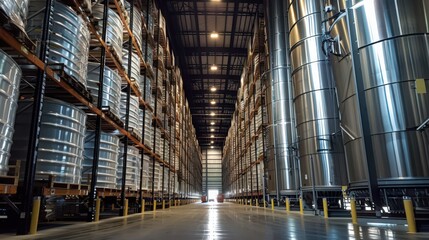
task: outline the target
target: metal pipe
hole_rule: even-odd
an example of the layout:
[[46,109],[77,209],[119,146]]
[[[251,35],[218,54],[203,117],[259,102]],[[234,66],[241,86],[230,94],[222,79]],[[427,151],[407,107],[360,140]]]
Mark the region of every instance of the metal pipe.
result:
[[[28,233],[30,229],[31,218],[30,214],[33,198],[33,190],[36,167],[38,146],[39,143],[38,138],[40,131],[41,114],[43,107],[44,96],[46,80],[46,72],[39,69],[37,72],[37,77],[38,81],[36,82],[35,91],[33,97],[34,98],[33,111],[31,122],[30,135],[28,144],[28,148],[22,195],[21,199],[22,199],[23,208],[18,222],[17,235],[23,235]],[[46,1],[40,48],[38,56],[40,60],[44,63],[46,69],[47,61],[47,56],[49,52],[48,42],[52,15],[54,10],[52,4],[53,0],[48,0]]]

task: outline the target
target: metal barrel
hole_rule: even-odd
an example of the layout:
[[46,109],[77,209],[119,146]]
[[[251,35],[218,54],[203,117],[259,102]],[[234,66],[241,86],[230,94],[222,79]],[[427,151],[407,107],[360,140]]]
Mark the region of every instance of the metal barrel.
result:
[[25,25],[28,12],[28,0],[3,0],[1,1],[0,2],[0,10],[3,11],[14,25],[18,27],[24,32],[25,32]]
[[[122,22],[118,14],[113,11],[113,10],[109,8],[108,11],[107,32],[106,37],[106,44],[113,48],[115,52],[119,57],[122,52],[123,36],[123,29]],[[94,19],[96,23],[96,26],[100,34],[103,28],[103,14],[104,8],[103,4],[95,4],[92,8]]]
[[[128,146],[127,151],[127,158],[126,181],[126,188],[131,190],[135,190],[139,189],[140,185],[140,154],[138,149],[134,147],[130,146]],[[119,190],[122,186],[121,187],[122,182],[123,162],[123,146],[121,143],[120,148],[117,169],[117,187]]]
[[[81,83],[86,87],[87,68],[89,52],[89,48],[90,34],[85,21],[70,7],[54,0],[53,9],[51,31],[49,38],[49,44],[48,64],[63,64],[65,73],[66,73]],[[35,0],[31,0],[29,4],[29,16],[26,29],[29,37],[37,42],[40,47],[40,38],[41,28],[43,25],[43,20],[45,9],[45,1]]]
[[[142,49],[142,13],[135,5],[133,8],[133,26],[132,31],[135,39],[140,49]],[[126,9],[129,17],[131,14],[130,7],[131,9],[130,3],[126,2],[125,1]]]
[[[129,127],[135,129],[137,132],[139,128],[139,102],[138,98],[134,96],[130,96],[129,120]],[[123,121],[125,121],[126,109],[127,98],[127,94],[123,92],[122,91],[121,95],[120,116]],[[141,131],[140,133],[137,134],[141,134]]]
[[[100,140],[99,159],[97,177],[97,187],[115,189],[117,182],[117,168],[118,162],[119,142],[119,138],[112,134],[101,133]],[[94,145],[95,139],[95,131],[86,131],[85,144],[84,160],[82,166],[82,183],[88,184],[90,180],[90,176],[93,164]]]
[[[62,101],[50,98],[45,98],[41,117],[39,141],[36,172],[36,179],[45,180],[52,176],[56,182],[80,184],[81,176],[84,146],[86,115],[84,112],[75,106]],[[29,132],[33,100],[24,100],[19,102],[18,114],[16,120],[16,132],[14,136],[14,142],[11,152],[11,161],[19,160],[26,161]]]
[[[141,92],[141,87],[140,80],[141,82],[140,67],[140,59],[137,53],[133,52],[131,54],[131,73],[130,80],[135,83],[140,91]],[[128,64],[129,52],[127,49],[123,49],[122,52],[123,68],[124,66],[125,72],[127,75],[128,73]]]
[[1,50],[0,51],[0,175],[6,175],[8,171],[8,164],[10,155],[10,151],[12,144],[12,140],[14,132],[15,115],[17,110],[19,93],[19,86],[22,74],[18,64],[14,60]]
[[[116,71],[113,70],[106,66],[104,70],[103,91],[102,107],[109,107],[112,113],[119,117],[120,115],[120,110],[121,88],[121,78]],[[97,105],[99,82],[100,64],[89,62],[88,65],[88,75],[87,79],[88,89],[93,97],[95,106]]]

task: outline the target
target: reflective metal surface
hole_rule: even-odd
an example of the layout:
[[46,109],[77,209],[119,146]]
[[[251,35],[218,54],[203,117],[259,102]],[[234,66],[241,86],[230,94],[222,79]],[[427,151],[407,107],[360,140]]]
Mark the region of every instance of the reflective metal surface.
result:
[[14,25],[18,27],[24,32],[25,32],[25,27],[28,10],[28,0],[4,0],[0,1],[0,11],[1,11],[6,14]]
[[[142,91],[142,87],[140,81],[141,81],[140,72],[140,59],[137,53],[133,52],[132,51],[131,58],[131,73],[130,80],[136,84],[140,90],[141,93]],[[125,72],[127,75],[128,73],[128,63],[129,53],[127,49],[123,49],[122,52],[123,68],[124,66]]]
[[[140,120],[138,119],[140,118],[139,113],[139,101],[137,97],[132,95],[130,96],[129,117],[129,128],[135,129],[137,134],[141,134],[141,132],[138,132]],[[120,117],[125,124],[126,107],[127,99],[127,94],[123,92],[121,92]]]
[[[349,219],[331,219],[325,220],[317,216],[301,216],[294,213],[286,214],[284,210],[278,211],[265,210],[254,207],[247,207],[225,202],[226,203],[199,203],[176,207],[162,211],[131,215],[125,218],[117,218],[105,219],[97,223],[74,224],[40,231],[35,235],[27,238],[36,239],[128,239],[168,239],[183,240],[196,239],[211,240],[234,239],[259,240],[284,239],[296,240],[330,239],[384,239],[388,240],[401,239],[427,239],[427,234],[423,233],[413,234],[407,233],[403,224],[391,223],[360,223],[360,225],[352,225]],[[22,239],[22,236],[15,236],[11,239]]]
[[[117,72],[113,70],[106,66],[104,70],[103,91],[103,96],[102,107],[109,107],[112,113],[119,117],[120,115],[120,109],[121,87],[121,78]],[[93,97],[94,101],[94,105],[97,105],[98,95],[98,90],[100,86],[99,82],[100,64],[98,63],[93,63],[89,62],[88,65],[87,87]]]
[[10,155],[10,151],[12,144],[12,140],[14,132],[15,115],[17,109],[19,93],[19,86],[22,73],[17,63],[0,49],[0,175],[6,175],[8,170],[8,164]]
[[321,8],[320,1],[307,0],[293,1],[289,7],[289,18],[292,77],[294,89],[294,100],[296,115],[297,128],[302,188],[307,189],[322,187],[325,191],[329,186],[340,190],[342,185],[347,183],[346,167],[339,122],[339,116],[336,92],[329,59],[325,55],[322,50]]
[[[48,63],[53,64],[63,64],[66,73],[86,86],[87,69],[89,50],[90,33],[84,20],[71,8],[57,1],[54,1],[53,6],[52,22],[49,46]],[[40,36],[44,13],[45,1],[37,0],[30,0],[29,7],[29,16],[26,29],[30,38],[33,39],[40,44]]]
[[[106,44],[114,49],[115,53],[119,55],[122,53],[123,35],[123,29],[122,22],[118,14],[113,11],[112,9],[108,8],[107,34],[106,35]],[[103,27],[103,20],[102,22],[103,16],[104,8],[103,4],[95,4],[92,8],[93,14],[96,24],[99,33],[101,34]]]
[[[126,182],[126,188],[130,190],[136,190],[140,188],[140,156],[139,151],[136,147],[128,146],[127,151],[127,159]],[[120,144],[119,149],[119,155],[117,169],[117,189],[121,189],[122,185],[123,159],[123,151],[124,149],[123,144]]]
[[[82,165],[84,146],[86,114],[78,108],[65,102],[54,99],[45,98],[42,113],[40,129],[39,144],[36,171],[36,179],[48,179],[50,175],[54,176],[54,181],[58,182],[80,184],[81,180]],[[33,102],[29,100],[20,101],[15,126],[16,132],[14,135],[14,142],[11,152],[11,161],[19,160],[24,161],[26,160],[29,131]],[[21,168],[22,172],[26,169]]]
[[268,174],[268,191],[271,195],[276,193],[276,181],[278,185],[277,187],[280,192],[284,192],[297,189],[295,178],[296,170],[293,163],[292,148],[293,142],[295,138],[295,125],[292,92],[292,83],[290,78],[288,54],[288,37],[286,31],[285,13],[283,10],[285,2],[281,1],[267,1],[266,11],[270,58],[270,83],[267,90],[267,101],[268,119],[269,117],[267,152],[268,161],[266,167]]
[[[429,29],[428,17],[429,3],[423,0],[408,1],[402,0],[389,1],[385,0],[363,2],[354,9],[358,40],[360,60],[362,64],[362,71],[366,98],[368,103],[366,107],[369,115],[370,127],[379,182],[381,187],[412,184],[412,180],[417,180],[421,185],[429,182],[429,135],[428,131],[417,132],[416,128],[429,117],[429,94],[418,94],[416,87],[416,79],[423,78],[426,86],[429,86],[429,53],[428,37]],[[352,187],[361,185],[365,186],[367,181],[366,161],[363,149],[361,124],[358,120],[359,112],[357,106],[351,60],[349,55],[350,49],[347,28],[346,17],[332,27],[331,36],[340,38],[341,56],[332,56],[335,79],[337,84],[342,126],[349,133],[343,132],[350,181]],[[340,10],[345,8],[345,1],[341,0],[330,2],[335,9],[327,17],[334,15]]]
[[[98,167],[97,178],[97,182],[96,186],[101,188],[105,188],[116,189],[117,180],[116,182],[117,175],[118,156],[119,148],[119,138],[114,135],[105,133],[101,133],[100,138],[99,162]],[[85,144],[84,160],[82,166],[82,184],[89,184],[91,171],[92,170],[95,139],[95,131],[86,131]]]
[[[133,8],[133,27],[132,31],[138,46],[139,46],[140,49],[142,49],[142,13],[135,5]],[[126,8],[129,17],[131,15],[130,6],[131,5],[127,2],[125,2]]]

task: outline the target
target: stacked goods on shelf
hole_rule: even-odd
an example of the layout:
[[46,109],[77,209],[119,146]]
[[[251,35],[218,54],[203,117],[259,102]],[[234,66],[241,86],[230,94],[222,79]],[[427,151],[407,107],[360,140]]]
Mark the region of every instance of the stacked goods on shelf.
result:
[[[78,81],[86,88],[87,67],[88,63],[89,49],[90,34],[85,21],[72,8],[54,0],[53,6],[54,10],[51,19],[51,32],[48,45],[49,49],[48,62],[51,65],[56,64],[63,68],[64,72]],[[28,36],[37,43],[39,48],[41,40],[41,29],[43,25],[43,20],[45,9],[45,1],[37,0],[31,0],[29,4],[29,16],[26,28]]]
[[[137,43],[138,48],[141,49],[142,49],[142,13],[138,8],[134,6],[133,9],[133,20],[132,29],[133,35]],[[128,2],[124,2],[126,3],[125,7],[128,15],[131,19],[131,6]],[[130,25],[132,24],[130,23],[129,23]]]
[[142,120],[141,122],[142,125],[141,128],[144,128],[144,144],[149,147],[152,146],[153,141],[153,137],[152,118],[152,112],[147,109],[145,110],[140,111],[140,119],[143,119],[143,117],[145,118],[144,125]]
[[[139,127],[140,123],[139,108],[139,103],[138,98],[134,96],[130,96],[129,115],[128,113],[129,121],[128,125],[130,132],[132,128],[138,136],[141,136],[141,132],[138,132]],[[126,118],[127,94],[123,92],[121,94],[120,115],[121,120],[125,123]]]
[[[118,14],[113,11],[110,7],[108,10],[107,33],[106,31],[106,43],[114,52],[118,56],[122,55],[123,46],[122,48],[123,40],[123,29],[122,22]],[[103,16],[104,8],[103,4],[95,4],[92,8],[95,24],[95,26],[99,34],[101,35],[103,28]],[[123,65],[129,65],[126,61]],[[118,58],[119,62],[123,59]]]
[[[101,133],[100,140],[99,158],[98,162],[97,181],[96,187],[101,188],[106,188],[115,189],[117,184],[117,172],[119,145],[119,138],[114,135],[105,133]],[[89,184],[90,182],[93,162],[95,135],[95,131],[86,131],[85,144],[84,160],[82,166],[82,184]]]
[[21,70],[14,60],[1,50],[0,51],[0,90],[2,93],[0,96],[0,105],[2,108],[0,112],[0,175],[6,175],[8,171],[8,164],[10,155],[10,151],[12,144],[12,140],[14,132],[15,115],[17,110],[19,93],[19,86],[22,74]]
[[[102,104],[101,105],[103,108],[108,107],[113,114],[118,117],[120,116],[120,111],[121,89],[121,79],[117,72],[113,70],[106,66],[104,69],[103,92]],[[100,70],[100,64],[89,62],[88,65],[87,83],[88,85],[87,87],[93,97],[94,102],[93,103],[97,105],[99,82]]]
[[[151,79],[142,75],[141,78],[141,86],[144,86],[144,88],[142,88],[142,94],[144,97],[144,101],[152,107],[154,106],[152,104],[151,106],[152,96],[152,92]],[[145,81],[147,82],[144,82]]]
[[[36,179],[47,179],[52,175],[56,182],[80,184],[81,177],[84,146],[86,115],[83,111],[71,104],[55,99],[45,98],[40,125],[40,131],[36,173]],[[11,153],[11,162],[16,162],[16,160],[25,160],[27,156],[30,122],[32,118],[32,100],[19,101],[18,113],[15,124],[16,133],[15,131]],[[25,168],[21,168],[23,172]]]
[[[139,150],[136,148],[128,145],[127,150],[127,157],[126,176],[125,185],[127,190],[136,190],[140,188],[140,181],[141,177],[140,176],[141,160]],[[121,143],[119,149],[119,154],[117,168],[117,188],[122,190],[122,181],[123,167],[124,151],[124,147]]]
[[[157,163],[155,163],[155,170],[153,167],[152,161],[150,161],[149,166],[149,177],[148,181],[149,191],[152,191],[152,184],[154,184],[154,191],[160,191],[161,189],[161,175],[160,177],[161,171],[161,166]],[[154,170],[154,175],[153,172],[153,168]]]
[[[138,54],[133,51],[131,54],[131,71],[130,80],[135,84],[141,93],[143,89],[140,83],[140,59],[138,55]],[[123,66],[125,70],[125,73],[128,74],[128,66],[129,52],[127,49],[123,49],[122,52]]]
[[149,185],[149,181],[151,173],[150,170],[151,163],[151,159],[150,156],[146,155],[144,155],[143,160],[143,168],[142,185],[142,190],[148,191],[150,189],[151,185]]
[[25,23],[27,18],[28,10],[28,0],[4,0],[0,2],[0,10],[5,13],[10,20],[13,25],[18,27],[22,32],[25,32]]

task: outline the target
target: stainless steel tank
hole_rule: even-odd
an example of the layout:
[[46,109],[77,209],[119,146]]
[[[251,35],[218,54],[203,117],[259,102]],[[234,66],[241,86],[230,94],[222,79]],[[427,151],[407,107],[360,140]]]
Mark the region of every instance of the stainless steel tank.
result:
[[[139,126],[139,117],[140,119],[139,112],[139,101],[137,97],[132,95],[130,96],[129,117],[129,128],[133,128],[136,132],[137,134],[141,134],[141,131],[140,133],[138,132]],[[127,94],[123,92],[122,91],[121,96],[120,115],[121,119],[125,122],[126,112]]]
[[[66,73],[80,82],[86,87],[87,67],[88,63],[89,49],[90,34],[88,30],[86,22],[70,7],[56,1],[53,1],[53,9],[51,31],[49,38],[49,51],[47,60],[49,64],[63,64]],[[35,0],[30,0],[29,7],[29,16],[26,28],[28,36],[40,44],[40,35],[43,24],[45,1]]]
[[[117,180],[116,181],[117,175],[118,156],[119,148],[119,138],[112,134],[101,133],[100,138],[99,161],[98,165],[97,178],[97,187],[114,189],[116,188]],[[89,184],[90,180],[90,176],[92,172],[95,137],[95,131],[86,131],[85,144],[84,160],[82,166],[82,183]]]
[[[128,146],[127,151],[127,159],[126,182],[126,188],[130,190],[135,190],[139,189],[140,185],[140,154],[138,149],[132,146]],[[124,148],[122,143],[121,145],[120,143],[119,154],[117,169],[117,188],[121,190],[122,184],[123,161],[123,152]]]
[[[122,22],[118,14],[114,11],[108,7],[108,19],[107,23],[106,44],[111,47],[119,57],[122,53],[123,35],[123,27]],[[92,8],[94,18],[95,22],[95,26],[100,34],[101,35],[103,27],[103,16],[104,8],[103,4],[95,4]]]
[[266,12],[267,25],[270,61],[270,66],[269,83],[267,89],[267,100],[268,120],[269,124],[267,128],[268,139],[267,148],[267,163],[266,168],[268,183],[268,192],[270,195],[279,194],[283,195],[288,194],[293,194],[297,191],[296,172],[294,162],[292,149],[295,137],[295,125],[293,105],[292,86],[289,69],[288,49],[285,16],[284,7],[285,1],[267,1]]
[[0,1],[0,10],[7,15],[13,24],[18,27],[24,32],[25,32],[25,27],[28,10],[28,0],[2,0],[4,1]]
[[[39,141],[36,169],[36,179],[42,179],[47,180],[51,174],[56,182],[80,184],[81,180],[82,165],[84,146],[86,115],[84,112],[75,106],[59,100],[49,98],[45,98],[41,117]],[[11,152],[11,161],[14,162],[17,160],[26,161],[28,145],[30,122],[32,114],[32,107],[33,101],[29,100],[19,101],[18,115],[16,119],[15,126],[14,142]],[[21,168],[23,172],[26,168]]]
[[[121,78],[117,72],[113,70],[106,66],[104,70],[103,88],[103,92],[102,107],[109,107],[111,112],[118,117],[120,116],[120,110],[121,88]],[[94,63],[90,62],[88,65],[88,75],[87,79],[88,89],[93,97],[94,101],[94,105],[97,105],[98,93],[99,85],[100,67],[100,63]]]
[[322,38],[323,34],[321,26],[322,11],[320,1],[307,0],[291,1],[288,12],[290,35],[290,52],[292,79],[294,90],[294,102],[296,114],[296,122],[302,187],[303,191],[312,189],[328,191],[332,190],[341,191],[341,186],[347,183],[346,165],[339,122],[339,113],[334,79],[329,59],[322,50]]
[[[429,143],[428,130],[420,132],[415,130],[429,117],[429,94],[418,93],[417,81],[421,81],[424,85],[429,86],[429,24],[427,20],[429,11],[429,2],[424,0],[407,1],[403,0],[369,0],[367,1],[354,1],[355,24],[357,29],[357,41],[359,49],[359,60],[362,66],[362,78],[358,81],[363,81],[364,91],[358,94],[364,94],[367,100],[366,108],[368,113],[379,187],[384,188],[398,186],[402,189],[407,187],[428,186],[429,182]],[[367,188],[368,178],[366,159],[362,137],[362,124],[359,116],[360,112],[357,103],[355,80],[352,70],[353,66],[350,54],[351,50],[349,34],[345,17],[337,19],[334,26],[330,20],[328,27],[332,27],[330,34],[331,39],[339,38],[338,43],[340,47],[334,49],[335,55],[331,56],[338,92],[345,149],[351,189]],[[334,8],[327,16],[338,16],[341,10],[346,9],[345,0],[333,0],[326,3]]]
[[0,175],[6,175],[8,171],[8,165],[14,130],[15,116],[18,104],[19,91],[19,87],[22,74],[18,64],[14,60],[1,50],[0,51]]
[[[130,80],[135,83],[139,90],[142,92],[142,88],[140,83],[141,79],[140,74],[140,59],[137,53],[133,52],[131,54],[131,73]],[[123,66],[125,70],[125,73],[128,74],[128,64],[129,52],[127,49],[123,49],[122,53],[123,59]]]

